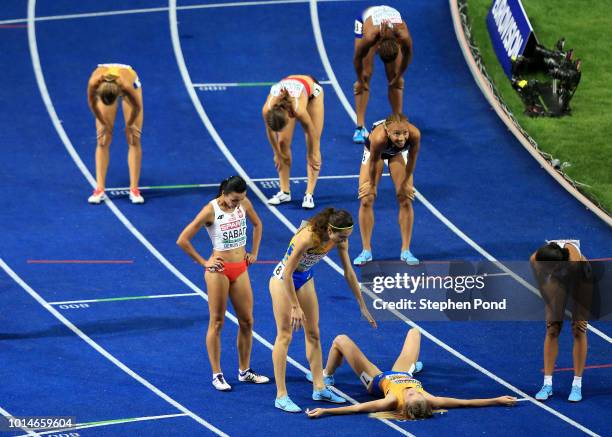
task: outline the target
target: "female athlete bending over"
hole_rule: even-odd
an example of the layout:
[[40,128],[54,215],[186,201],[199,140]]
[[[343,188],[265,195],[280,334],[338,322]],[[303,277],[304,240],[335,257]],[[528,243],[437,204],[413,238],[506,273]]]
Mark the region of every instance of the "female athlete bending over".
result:
[[[479,407],[499,405],[515,405],[516,398],[509,396],[503,396],[485,399],[462,399],[433,396],[424,390],[420,381],[414,379],[412,375],[420,351],[420,330],[413,328],[408,332],[401,352],[390,371],[382,372],[378,367],[371,363],[355,343],[347,335],[340,335],[336,337],[330,350],[325,371],[330,378],[345,358],[370,393],[381,399],[339,408],[318,408],[306,411],[309,417],[314,418],[324,415],[337,414],[372,413],[374,417],[401,420],[411,420],[431,417],[434,410],[462,407]],[[328,382],[334,382],[331,378]]]
[[275,268],[269,283],[277,329],[277,334],[273,350],[274,371],[277,388],[276,407],[287,412],[298,412],[302,410],[288,397],[285,381],[287,355],[293,332],[304,326],[307,357],[310,365],[313,382],[313,399],[342,404],[345,400],[332,392],[324,385],[322,367],[322,352],[318,325],[319,317],[318,301],[313,278],[313,266],[323,258],[336,246],[343,266],[345,278],[359,304],[362,315],[376,328],[376,323],[370,314],[363,299],[356,275],[351,265],[348,253],[348,240],[353,228],[353,219],[348,211],[331,208],[327,208],[303,224],[292,239],[283,259]]
[[266,133],[274,153],[274,163],[280,177],[280,191],[267,201],[270,205],[277,205],[291,201],[290,188],[291,146],[296,120],[300,122],[305,133],[307,153],[307,174],[308,178],[305,196],[301,206],[306,209],[311,209],[315,207],[313,197],[316,183],[319,175],[321,163],[320,141],[323,128],[324,112],[324,94],[323,89],[316,79],[308,75],[290,75],[271,87],[269,95],[261,111],[265,122]]

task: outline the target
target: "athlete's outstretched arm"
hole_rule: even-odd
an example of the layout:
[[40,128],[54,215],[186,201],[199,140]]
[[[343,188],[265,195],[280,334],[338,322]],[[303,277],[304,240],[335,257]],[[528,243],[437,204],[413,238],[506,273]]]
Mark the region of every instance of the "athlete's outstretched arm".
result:
[[343,267],[345,279],[359,304],[360,310],[362,314],[368,321],[372,327],[377,328],[377,323],[369,311],[362,296],[360,285],[351,263],[348,253],[348,241],[345,241],[338,244],[338,250],[341,262]]
[[433,409],[461,408],[462,407],[475,407],[498,406],[513,406],[516,402],[516,398],[511,396],[502,396],[494,398],[476,399],[462,399],[446,397],[441,397],[431,396],[429,400],[431,401]]
[[311,418],[316,418],[325,415],[357,414],[362,413],[371,413],[392,410],[396,402],[395,399],[390,396],[380,399],[343,407],[331,408],[316,408],[312,410],[306,410],[306,414]]

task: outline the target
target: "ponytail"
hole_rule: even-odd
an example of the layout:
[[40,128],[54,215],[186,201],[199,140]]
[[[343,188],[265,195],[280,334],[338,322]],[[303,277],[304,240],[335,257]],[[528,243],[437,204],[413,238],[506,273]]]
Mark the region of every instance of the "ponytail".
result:
[[280,93],[279,100],[274,104],[266,114],[266,122],[272,131],[277,132],[281,131],[286,125],[288,121],[288,117],[287,113],[291,108],[292,102],[289,94],[287,90],[283,88]]
[[222,194],[239,193],[244,193],[247,189],[247,185],[245,181],[242,177],[235,175],[237,176],[232,176],[227,178],[221,182],[217,196],[219,198]]
[[313,232],[317,237],[320,242],[326,239],[328,227],[331,227],[335,232],[350,229],[352,228],[354,224],[352,216],[348,211],[341,209],[336,209],[332,207],[323,210],[308,220],[308,221]]

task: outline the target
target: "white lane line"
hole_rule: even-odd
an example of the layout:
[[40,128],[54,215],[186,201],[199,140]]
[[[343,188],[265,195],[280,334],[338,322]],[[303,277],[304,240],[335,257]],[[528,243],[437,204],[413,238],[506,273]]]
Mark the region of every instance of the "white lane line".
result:
[[[37,83],[47,110],[55,128],[65,147],[79,169],[93,188],[95,186],[95,180],[79,156],[65,132],[57,115],[46,87],[40,64],[34,30],[29,33],[31,55]],[[164,266],[191,289],[207,301],[208,295],[199,288],[179,271],[139,232],[114,204],[110,199],[103,201],[120,221]],[[171,27],[173,38],[173,45],[178,43],[177,19],[172,20],[173,15],[176,18],[176,9],[169,9]],[[253,331],[253,338],[260,342],[270,350],[274,349],[273,345],[255,331]],[[288,355],[287,361],[304,373],[308,371],[305,367]],[[389,421],[383,420],[391,427],[408,436],[412,435]],[[238,319],[228,311],[224,316],[238,326]],[[358,403],[349,396],[338,389],[333,389],[338,393],[353,403]],[[186,412],[192,419],[195,415],[185,408],[181,406],[180,410]],[[54,308],[48,305],[49,309],[63,318]],[[29,27],[34,28],[34,20],[29,21]],[[178,52],[177,55],[183,63],[182,52]],[[246,179],[252,187],[254,183],[247,178]],[[191,89],[196,100],[195,90]],[[262,197],[261,191],[257,190]],[[35,9],[32,9],[32,16]]]
[[[124,10],[71,14],[35,17],[35,21],[50,21],[101,17],[122,15],[165,12],[169,11],[167,7],[158,7],[154,8],[129,9]],[[308,3],[309,0],[269,0],[265,1],[241,2],[209,3],[205,4],[177,7],[177,9],[182,10],[213,9],[216,8],[237,7],[254,6],[291,4]],[[0,20],[0,25],[7,24],[27,23],[27,18]],[[352,1],[354,0],[321,0],[325,2],[339,2]]]
[[97,299],[77,300],[70,301],[52,302],[47,302],[51,305],[66,305],[70,304],[93,303],[119,301],[146,299],[168,298],[183,297],[194,296],[198,296],[198,293],[183,293],[179,294],[171,294],[155,295],[137,296],[114,298],[101,298]]
[[[267,204],[267,199],[263,193],[256,184],[246,173],[228,149],[212,124],[203,107],[192,84],[190,76],[183,55],[179,37],[176,10],[176,0],[169,0],[169,15],[172,43],[177,63],[187,91],[198,114],[209,133],[221,151],[240,176],[245,180],[252,191],[271,212],[294,233],[298,230],[287,218],[278,211],[278,209]],[[385,419],[381,421],[401,434],[414,437],[414,436],[394,423]],[[287,361],[305,373],[309,370],[306,368],[289,356],[288,355]],[[273,345],[253,332],[254,337],[258,339],[272,351]],[[355,404],[357,402],[346,394],[334,387],[333,390],[337,392],[350,401]]]
[[[335,175],[319,176],[318,180],[326,180],[349,179],[358,179],[360,175],[356,174],[351,175]],[[219,187],[219,183],[206,183],[204,184],[183,184],[187,187],[192,188],[202,188]],[[279,181],[279,178],[252,178],[252,182],[275,182]],[[145,190],[163,189],[163,187],[174,187],[174,185],[167,185],[165,186],[145,186],[139,187],[140,191]],[[130,187],[117,187],[113,188],[106,188],[106,192],[119,191],[128,191]],[[307,181],[308,177],[291,177],[290,181]],[[390,173],[383,173],[382,177],[389,177]],[[182,185],[176,185],[177,187]]]
[[[503,271],[510,275],[520,284],[536,295],[541,298],[540,292],[520,276],[508,268],[485,250],[470,238],[458,228],[428,201],[422,194],[415,190],[417,199],[423,203],[428,210],[448,227],[453,232],[488,260],[495,263]],[[317,0],[309,0],[314,35],[317,47],[325,70],[327,75],[333,83],[332,85],[350,118],[356,123],[356,114],[343,92],[338,83],[328,58],[322,36],[318,17]],[[593,327],[589,324],[588,329],[609,343],[612,343],[612,338],[608,336],[601,331]]]
[[[180,417],[185,417],[188,415],[181,413],[173,414],[153,416],[148,416],[132,418],[112,420],[79,424],[75,424],[75,426],[69,428],[49,430],[49,431],[39,432],[39,435],[55,434],[65,432],[68,434],[63,434],[69,436],[71,432],[77,430],[98,427],[122,424],[145,421],[149,421],[166,419]],[[24,437],[28,435],[16,436],[19,437]]]
[[[229,150],[210,121],[194,89],[191,85],[191,80],[183,56],[180,45],[176,20],[176,9],[172,9],[176,4],[176,0],[170,0],[171,30],[175,54],[179,68],[185,84],[186,89],[191,98],[195,108],[206,128],[222,153],[242,178],[246,180],[250,188],[268,209],[293,232],[297,231],[296,227],[276,208],[267,204],[267,200],[261,191],[248,175]],[[392,312],[409,325],[420,328],[424,335],[446,350],[489,377],[524,397],[528,397],[528,395],[461,354],[422,328],[410,321],[398,311]],[[541,407],[570,424],[593,436],[598,436],[585,427],[549,407],[539,405]],[[329,257],[323,259],[339,273],[343,275],[343,270],[334,262]],[[335,77],[333,71],[326,71],[330,79]],[[389,426],[392,426],[402,432],[406,431],[389,422]],[[371,297],[375,294],[366,289],[366,293]],[[316,15],[316,3],[313,11]],[[312,2],[311,4],[311,13],[313,13]],[[534,403],[539,404],[532,398]]]
[[[23,436],[37,436],[41,434],[39,434],[30,428],[24,427],[17,428],[27,432],[28,433]],[[7,418],[15,417],[7,411],[1,407],[0,408],[0,414],[6,418],[7,421],[9,419]]]
[[[134,372],[107,352],[100,346],[88,337],[50,305],[14,273],[0,257],[0,262],[5,270],[29,293],[50,312],[95,349],[129,375],[179,410],[187,414],[193,419],[213,432],[225,436],[226,434],[173,399]],[[89,172],[73,147],[57,115],[46,86],[41,66],[37,45],[34,20],[35,16],[36,0],[28,0],[28,40],[33,69],[41,95],[54,126],[66,148],[93,188],[95,184],[95,180]],[[110,200],[106,200],[105,203],[120,214]]]
[[[69,329],[80,338],[116,366],[161,398],[219,436],[228,436],[226,434],[213,425],[194,413],[172,398],[135,372],[97,343],[83,332],[47,302],[33,289],[24,281],[0,258],[0,267],[20,286],[42,306],[54,316]],[[34,4],[36,0],[29,0]]]
[[[262,87],[274,85],[277,82],[235,82],[231,83],[193,83],[192,86],[196,88],[222,87]],[[331,81],[327,80],[320,80],[319,83],[323,85],[328,85],[332,83]]]
[[[414,327],[418,327],[425,336],[446,350],[499,383],[528,399],[536,405],[590,435],[597,436],[594,432],[566,416],[536,400],[463,355],[422,328],[407,318],[397,310],[391,311],[406,323]],[[461,231],[444,216],[420,193],[416,192],[417,197],[430,211],[456,234],[489,260],[497,263],[498,267],[539,296],[539,291],[498,261]],[[323,41],[318,17],[317,0],[310,0],[310,10],[316,44],[326,72],[330,79],[336,81],[335,75],[329,62]],[[351,119],[356,123],[356,115],[352,107],[343,103],[348,102],[339,85],[334,87]],[[342,269],[327,257],[326,262],[342,275]],[[373,298],[377,296],[366,287],[368,295]]]

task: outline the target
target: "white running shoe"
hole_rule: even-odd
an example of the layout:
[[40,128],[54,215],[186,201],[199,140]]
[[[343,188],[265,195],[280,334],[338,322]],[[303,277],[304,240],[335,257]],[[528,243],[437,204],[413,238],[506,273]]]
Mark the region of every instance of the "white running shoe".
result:
[[135,189],[131,189],[129,194],[129,198],[132,204],[140,204],[144,203],[144,199],[141,194],[138,188],[133,188]]
[[245,382],[249,382],[253,383],[258,384],[268,383],[270,381],[268,377],[259,374],[254,371],[250,368],[243,372],[239,371],[238,377],[240,381]]
[[220,391],[229,391],[231,390],[231,386],[226,382],[222,373],[217,373],[219,374],[214,374],[213,377],[212,383],[215,389],[219,390]]
[[282,203],[290,202],[291,200],[291,195],[286,193],[281,190],[268,200],[268,204],[273,205],[278,205]]
[[106,199],[106,196],[104,191],[105,190],[96,188],[93,193],[88,199],[88,203],[93,204],[99,204],[104,200]]
[[302,206],[303,208],[308,209],[312,209],[315,207],[314,200],[312,194],[308,193],[306,193],[303,199]]

